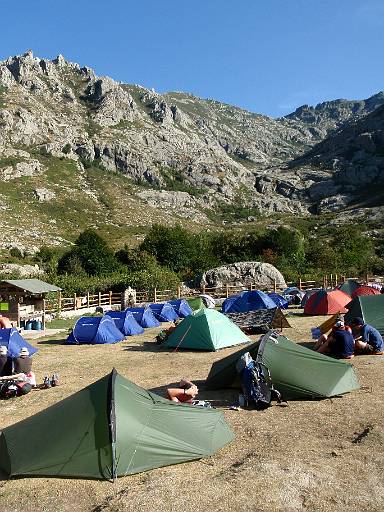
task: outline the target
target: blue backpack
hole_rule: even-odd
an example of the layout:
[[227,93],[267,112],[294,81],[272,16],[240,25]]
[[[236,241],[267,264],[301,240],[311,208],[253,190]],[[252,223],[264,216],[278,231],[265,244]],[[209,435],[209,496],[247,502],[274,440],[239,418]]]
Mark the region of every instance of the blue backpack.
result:
[[282,400],[281,393],[274,388],[268,368],[263,363],[254,361],[249,352],[243,354],[237,363],[236,368],[240,378],[244,396],[245,406],[249,407],[253,407],[258,410],[262,410],[271,406],[272,400],[276,400],[280,404]]

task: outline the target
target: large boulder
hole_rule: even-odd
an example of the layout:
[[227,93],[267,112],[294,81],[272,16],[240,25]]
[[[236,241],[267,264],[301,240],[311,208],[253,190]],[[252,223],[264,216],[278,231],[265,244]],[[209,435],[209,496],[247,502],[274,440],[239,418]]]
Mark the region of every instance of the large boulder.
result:
[[273,265],[266,263],[251,261],[246,262],[238,262],[228,265],[221,266],[210,270],[203,274],[200,281],[200,286],[204,285],[208,287],[221,287],[228,283],[237,286],[254,284],[260,288],[271,288],[276,280],[277,288],[286,288],[287,286],[283,276]]

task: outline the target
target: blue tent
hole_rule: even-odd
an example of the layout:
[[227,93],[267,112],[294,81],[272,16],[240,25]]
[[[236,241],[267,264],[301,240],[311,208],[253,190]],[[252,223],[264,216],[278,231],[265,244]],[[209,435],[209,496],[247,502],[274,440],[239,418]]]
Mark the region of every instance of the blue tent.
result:
[[110,311],[105,314],[111,317],[118,329],[125,335],[123,336],[138,335],[144,333],[144,329],[135,319],[134,315],[129,311]]
[[21,336],[16,328],[7,328],[5,329],[0,329],[0,346],[6,346],[8,351],[8,357],[14,358],[19,357],[21,348],[26,347],[28,350],[30,355],[34,354],[38,350],[31,345]]
[[222,313],[239,313],[259,310],[272,309],[276,308],[275,302],[265,293],[256,289],[255,291],[245,291],[237,295],[230,297],[223,302],[222,309]]
[[275,303],[280,309],[287,309],[289,304],[288,300],[287,300],[281,295],[277,293],[271,292],[273,293],[268,293],[268,295]]
[[108,316],[101,317],[81,317],[76,323],[71,334],[70,334],[64,344],[109,344],[118,342],[124,339],[124,335],[119,330],[112,319]]
[[132,313],[137,323],[144,328],[156,327],[160,327],[160,322],[156,319],[153,313],[149,307],[140,307],[136,308],[128,308],[125,310]]
[[149,307],[157,320],[161,322],[166,322],[178,320],[178,316],[173,307],[168,303],[156,303],[154,304],[150,304]]
[[173,300],[169,301],[169,303],[173,308],[178,316],[182,318],[184,318],[189,315],[192,314],[193,310],[185,299],[175,299],[177,300]]

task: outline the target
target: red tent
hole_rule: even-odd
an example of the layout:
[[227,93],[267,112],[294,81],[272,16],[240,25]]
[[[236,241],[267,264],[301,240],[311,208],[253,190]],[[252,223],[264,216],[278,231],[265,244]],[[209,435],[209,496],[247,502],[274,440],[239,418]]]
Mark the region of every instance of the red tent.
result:
[[329,315],[337,313],[345,313],[348,311],[345,307],[351,300],[351,296],[340,290],[333,290],[329,291],[322,289],[311,295],[307,301],[304,308],[304,313],[310,315]]
[[374,288],[367,285],[360,285],[359,287],[355,289],[351,295],[352,298],[356,298],[354,297],[358,296],[376,295],[380,294],[380,291]]

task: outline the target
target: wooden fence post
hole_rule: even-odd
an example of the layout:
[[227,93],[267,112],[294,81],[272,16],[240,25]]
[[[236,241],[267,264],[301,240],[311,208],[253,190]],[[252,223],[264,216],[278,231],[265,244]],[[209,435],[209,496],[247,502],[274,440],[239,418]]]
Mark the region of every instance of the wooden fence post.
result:
[[369,276],[367,272],[365,278],[366,276],[366,283],[370,282],[369,281]]
[[299,290],[303,289],[302,288],[302,281],[300,276],[299,278]]
[[229,296],[229,286],[227,282],[226,284],[226,298],[230,297]]
[[157,301],[157,289],[155,286],[154,291],[154,303],[158,302]]
[[43,302],[43,307],[42,324],[42,329],[45,330],[46,313],[46,300],[44,297]]
[[74,297],[74,309],[76,312],[77,308],[77,295],[75,292]]
[[180,299],[181,297],[181,288],[179,285],[177,288],[177,298]]
[[205,294],[205,284],[201,285],[201,290],[202,294]]
[[109,305],[112,306],[112,291],[109,291]]
[[101,293],[99,290],[98,295],[98,306],[101,306]]
[[60,314],[62,307],[62,293],[63,292],[59,291],[58,296],[58,311]]
[[335,274],[335,287],[339,286],[338,285],[338,276],[339,275]]
[[88,291],[87,293],[87,308],[91,307],[90,306],[90,295]]

